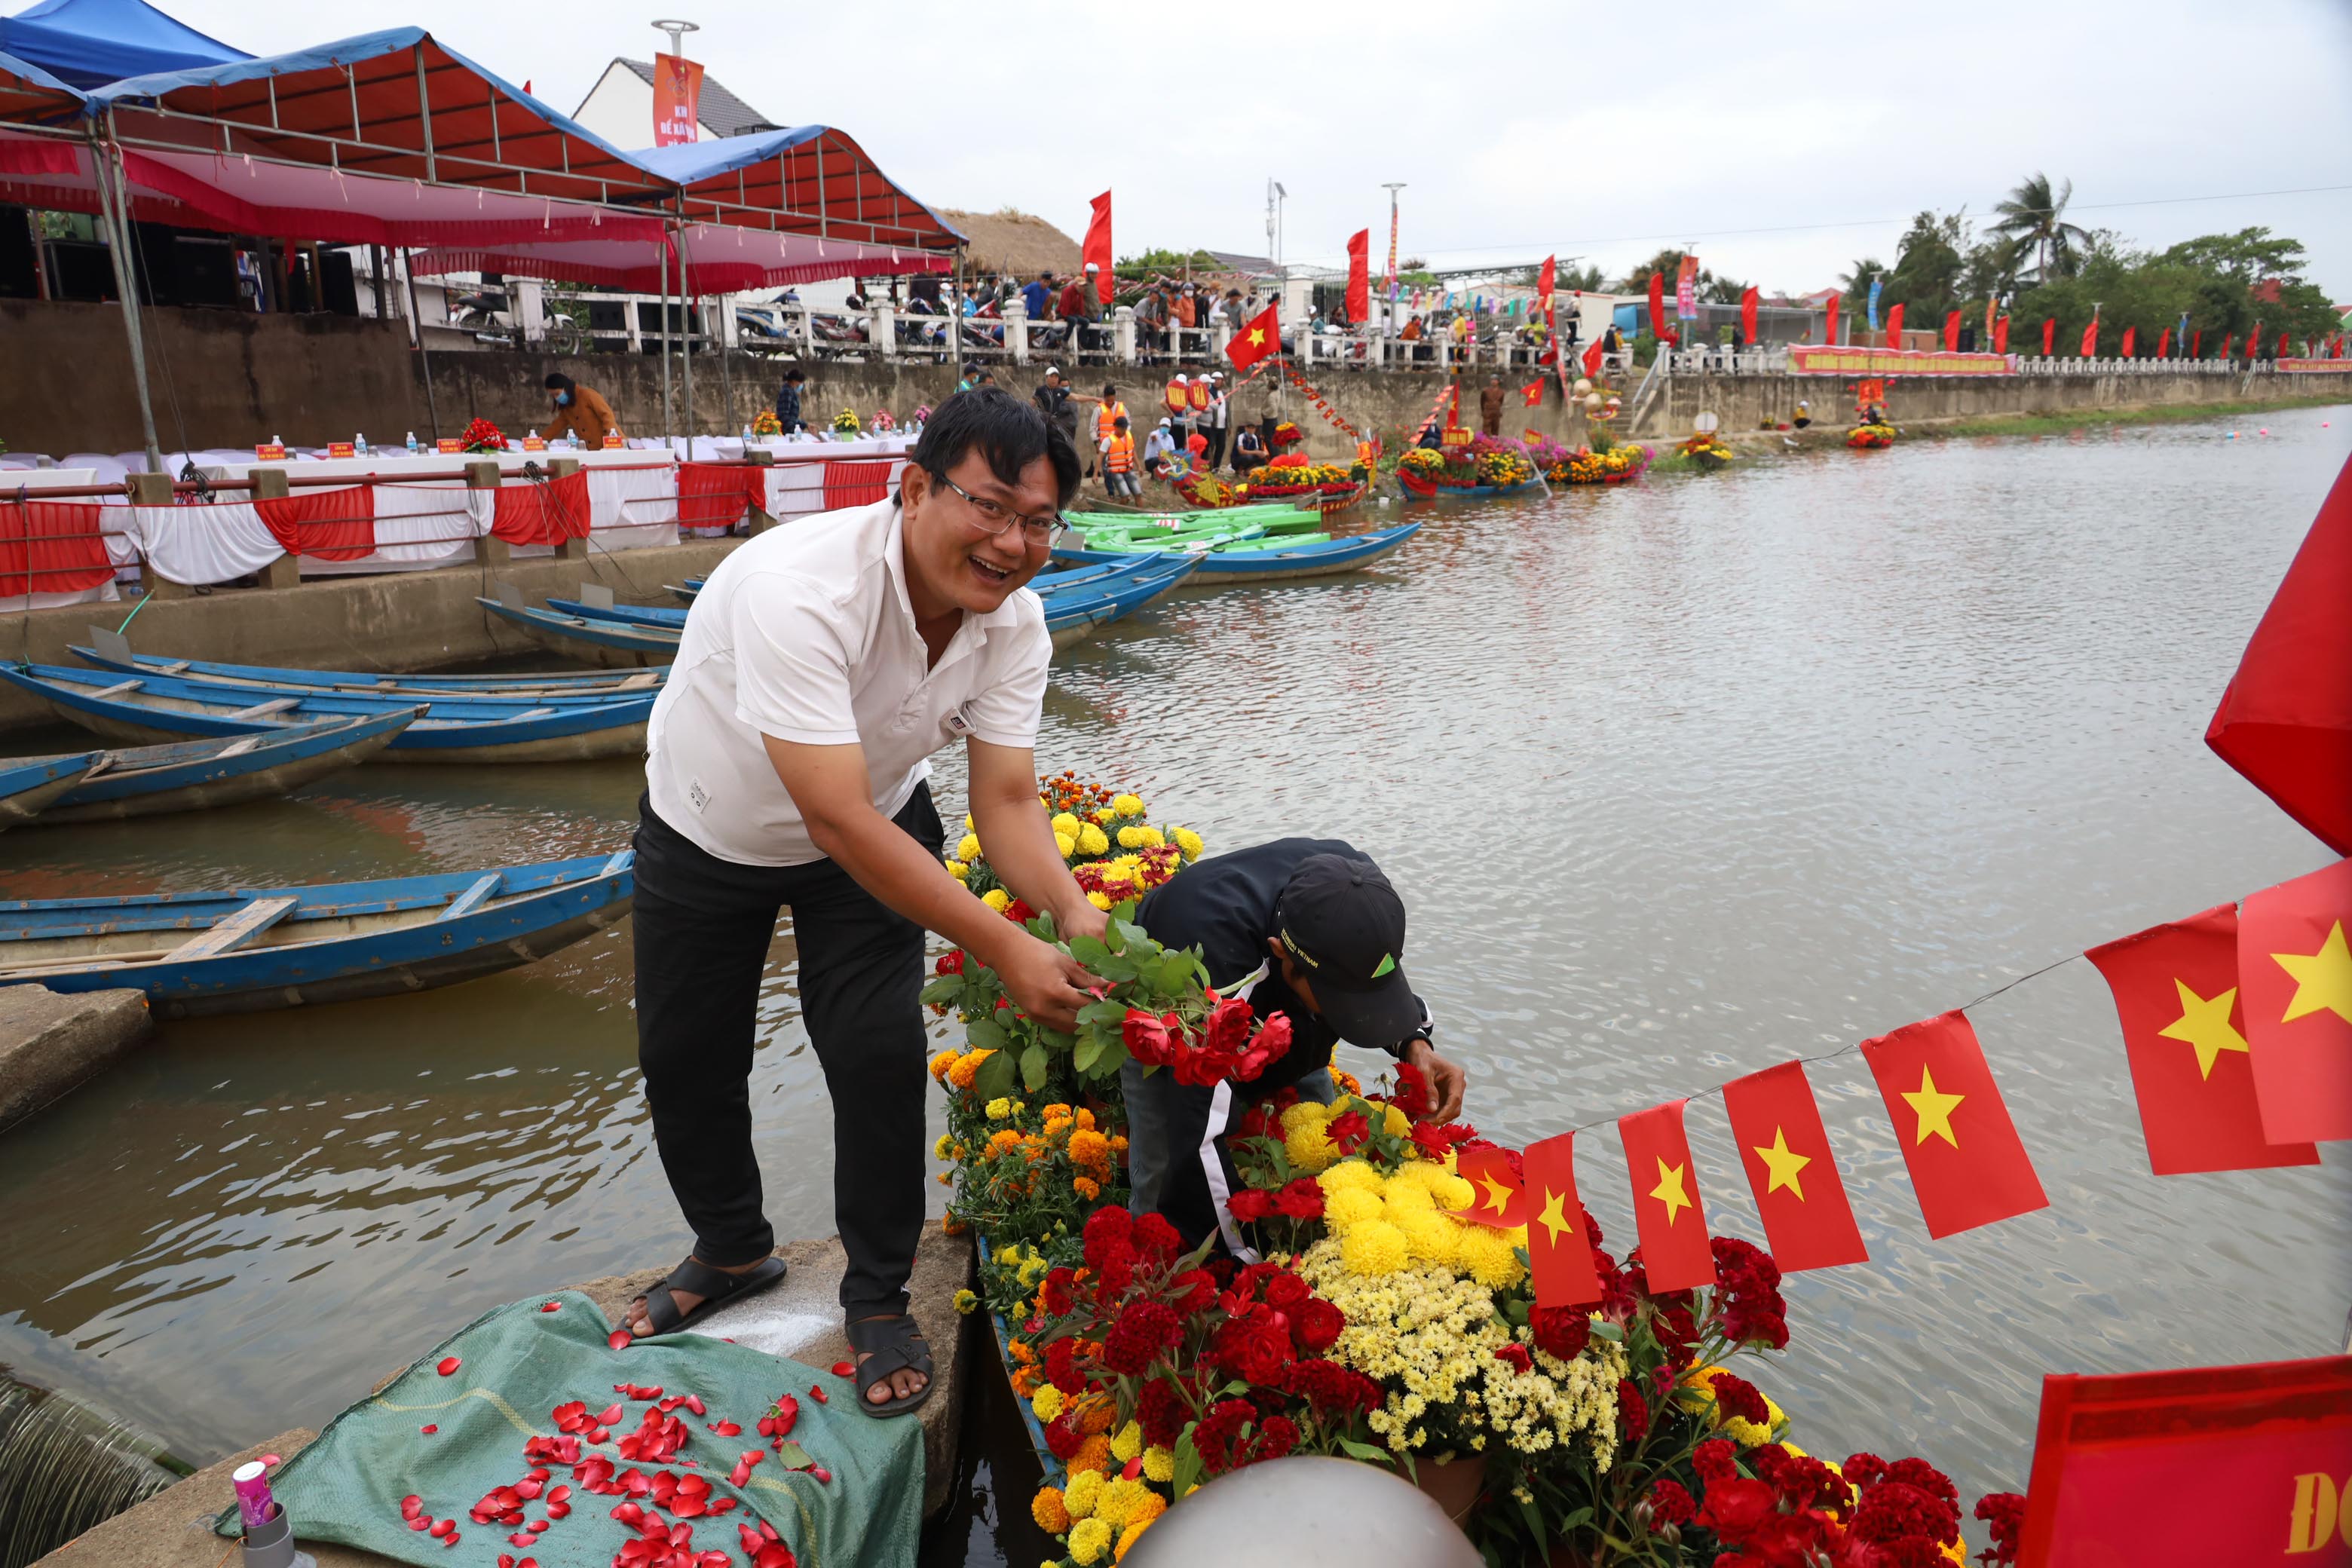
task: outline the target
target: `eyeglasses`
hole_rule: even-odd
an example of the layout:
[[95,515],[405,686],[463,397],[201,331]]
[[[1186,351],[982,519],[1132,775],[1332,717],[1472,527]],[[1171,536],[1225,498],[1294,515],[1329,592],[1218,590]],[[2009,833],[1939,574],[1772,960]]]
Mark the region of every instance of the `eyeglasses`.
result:
[[1001,537],[1016,523],[1022,527],[1025,542],[1032,544],[1048,543],[1065,523],[1059,511],[1038,516],[1021,515],[992,500],[976,496],[943,474],[935,475],[939,482],[962,499],[973,515],[971,524],[988,537]]

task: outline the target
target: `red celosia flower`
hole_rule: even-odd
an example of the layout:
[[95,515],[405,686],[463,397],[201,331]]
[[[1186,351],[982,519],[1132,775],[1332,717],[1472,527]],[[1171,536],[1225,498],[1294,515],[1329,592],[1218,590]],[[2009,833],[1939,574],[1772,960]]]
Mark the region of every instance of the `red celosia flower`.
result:
[[1857,1487],[1865,1487],[1874,1484],[1885,1475],[1887,1467],[1883,1459],[1874,1454],[1864,1452],[1850,1456],[1840,1469],[1847,1480]]
[[1767,1428],[1770,1424],[1770,1408],[1761,1393],[1750,1384],[1727,1372],[1717,1372],[1711,1380],[1716,1405],[1721,1419],[1743,1419]]
[[1180,1292],[1171,1303],[1181,1314],[1190,1316],[1206,1310],[1214,1301],[1217,1291],[1217,1283],[1214,1276],[1206,1268],[1194,1268],[1177,1275],[1170,1282],[1170,1289]]
[[1300,1435],[1296,1424],[1286,1415],[1276,1415],[1268,1417],[1260,1424],[1258,1436],[1251,1456],[1253,1461],[1261,1461],[1286,1457],[1296,1449]]
[[1538,1307],[1532,1315],[1531,1325],[1535,1343],[1538,1349],[1561,1361],[1573,1361],[1583,1352],[1589,1342],[1591,1324],[1589,1313],[1581,1308]]
[[1733,1478],[1737,1473],[1734,1446],[1727,1440],[1717,1438],[1698,1444],[1693,1455],[1693,1469],[1701,1480],[1710,1485]]
[[1183,1251],[1181,1237],[1171,1223],[1160,1214],[1153,1212],[1136,1216],[1132,1221],[1129,1236],[1130,1245],[1139,1255],[1163,1262],[1172,1260]]
[[1334,1344],[1346,1325],[1344,1312],[1333,1303],[1319,1297],[1310,1297],[1289,1313],[1292,1331],[1299,1345],[1309,1352],[1319,1354]]
[[1306,1359],[1293,1363],[1285,1379],[1288,1390],[1305,1398],[1318,1415],[1327,1416],[1353,1410],[1368,1411],[1377,1406],[1383,1397],[1381,1386],[1364,1374],[1323,1359]]
[[1691,1521],[1696,1512],[1696,1502],[1686,1489],[1671,1478],[1660,1478],[1654,1484],[1647,1499],[1652,1524],[1655,1526],[1679,1526]]
[[1646,1435],[1649,1427],[1649,1410],[1637,1384],[1629,1379],[1621,1379],[1618,1387],[1619,1412],[1628,1446],[1639,1444]]
[[1159,1354],[1175,1344],[1181,1333],[1180,1321],[1174,1310],[1156,1300],[1139,1300],[1126,1304],[1106,1336],[1102,1354],[1103,1364],[1121,1375],[1138,1375],[1146,1370]]
[[1958,1539],[1958,1508],[1909,1483],[1885,1479],[1864,1489],[1849,1525],[1856,1538],[1883,1545],[1912,1537],[1936,1544]]
[[1045,1429],[1048,1448],[1055,1458],[1066,1462],[1074,1458],[1086,1440],[1086,1435],[1079,1431],[1070,1414],[1066,1413],[1047,1425]]
[[1193,1441],[1206,1471],[1213,1476],[1233,1468],[1236,1461],[1234,1447],[1243,1427],[1255,1416],[1255,1406],[1241,1399],[1225,1399],[1213,1405],[1194,1429]]
[[1045,1310],[1055,1316],[1066,1314],[1075,1310],[1071,1289],[1075,1283],[1075,1272],[1067,1267],[1058,1267],[1050,1270],[1043,1282],[1041,1293]]
[[2025,1498],[2016,1493],[1991,1493],[1980,1499],[1975,1506],[1973,1517],[1989,1524],[1990,1541],[1990,1549],[1979,1556],[1990,1568],[2005,1568],[2014,1563],[2021,1546],[2021,1531],[2025,1514]]
[[1075,1395],[1083,1392],[1087,1385],[1087,1380],[1076,1365],[1075,1339],[1065,1337],[1055,1341],[1048,1346],[1045,1363],[1047,1379],[1066,1395]]
[[1183,1427],[1192,1415],[1176,1384],[1167,1378],[1154,1379],[1145,1384],[1139,1398],[1137,1417],[1148,1444],[1171,1450],[1181,1438]]

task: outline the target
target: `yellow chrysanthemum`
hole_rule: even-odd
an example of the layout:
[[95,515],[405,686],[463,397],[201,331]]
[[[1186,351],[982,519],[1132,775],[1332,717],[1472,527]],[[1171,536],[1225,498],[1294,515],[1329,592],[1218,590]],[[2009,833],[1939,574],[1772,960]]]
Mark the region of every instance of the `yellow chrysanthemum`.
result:
[[1413,1261],[1447,1266],[1454,1265],[1458,1256],[1458,1239],[1463,1227],[1454,1221],[1431,1211],[1411,1216],[1397,1226],[1405,1237],[1410,1256]]
[[1069,1532],[1068,1542],[1073,1560],[1084,1568],[1099,1561],[1114,1541],[1111,1527],[1100,1520],[1089,1518],[1079,1521]]
[[1050,820],[1051,830],[1058,837],[1076,839],[1079,835],[1082,824],[1076,816],[1067,812],[1055,814]]
[[1102,826],[1090,823],[1082,826],[1077,840],[1079,849],[1087,855],[1101,855],[1107,853],[1109,847],[1109,839]]
[[1148,1488],[1139,1480],[1120,1479],[1109,1481],[1104,1488],[1093,1515],[1117,1530],[1129,1522],[1142,1498],[1150,1494]]
[[1386,1206],[1381,1199],[1369,1192],[1351,1187],[1326,1193],[1324,1219],[1327,1228],[1332,1235],[1343,1235],[1359,1226],[1381,1221],[1386,1214]]
[[1032,1516],[1038,1527],[1050,1534],[1060,1535],[1070,1530],[1072,1521],[1066,1506],[1062,1489],[1048,1485],[1034,1495],[1032,1506]]
[[1098,1471],[1073,1469],[1065,1492],[1065,1506],[1073,1520],[1088,1518],[1094,1513],[1102,1490],[1103,1478]]
[[973,1292],[967,1289],[959,1290],[952,1300],[956,1310],[961,1314],[968,1315],[977,1309],[978,1298]]
[[1013,1113],[1013,1102],[1010,1098],[1001,1096],[987,1101],[984,1107],[984,1115],[991,1120],[1004,1120]]
[[968,880],[971,868],[965,862],[955,859],[949,859],[944,864],[949,873],[959,881]]
[[1351,1190],[1364,1192],[1375,1197],[1382,1196],[1386,1184],[1380,1172],[1367,1162],[1360,1160],[1346,1160],[1334,1164],[1318,1175],[1318,1182],[1328,1197],[1339,1192]]
[[1076,838],[1071,835],[1056,833],[1054,837],[1058,854],[1066,860],[1069,859],[1076,851]]
[[1286,1152],[1291,1167],[1300,1173],[1318,1174],[1339,1158],[1339,1150],[1329,1142],[1326,1124],[1319,1121],[1309,1121],[1286,1132],[1284,1141]]
[[1160,829],[1146,825],[1136,829],[1140,837],[1137,847],[1155,849],[1164,847],[1167,841]]
[[979,858],[982,852],[980,842],[975,834],[966,833],[960,841],[956,852],[956,858],[968,863]]
[[1137,816],[1145,814],[1145,805],[1142,800],[1133,794],[1122,793],[1115,796],[1111,804],[1114,814],[1119,816]]
[[1087,897],[1089,903],[1097,910],[1108,912],[1113,907],[1113,900],[1105,893],[1099,891],[1088,892]]
[[1406,1266],[1409,1259],[1409,1246],[1404,1233],[1383,1220],[1355,1227],[1339,1239],[1341,1262],[1349,1272],[1362,1277],[1377,1277],[1393,1273]]
[[1178,826],[1171,830],[1171,836],[1182,855],[1188,859],[1197,859],[1204,851],[1204,843],[1198,834],[1187,827]]
[[1040,1387],[1032,1399],[1032,1408],[1040,1422],[1049,1424],[1059,1417],[1066,1407],[1066,1400],[1060,1390],[1050,1383]]
[[982,900],[990,909],[1001,912],[1008,907],[1012,897],[1003,887],[989,890],[982,896]]
[[1163,1485],[1172,1482],[1174,1468],[1174,1456],[1171,1450],[1155,1446],[1146,1447],[1143,1453],[1143,1475],[1149,1480]]
[[1122,826],[1118,833],[1118,841],[1122,848],[1132,850],[1143,847],[1145,844],[1144,830],[1135,826]]
[[1139,1457],[1143,1447],[1141,1429],[1138,1421],[1130,1420],[1114,1435],[1111,1445],[1112,1457],[1123,1464]]
[[1514,1248],[1525,1245],[1524,1229],[1503,1230],[1483,1226],[1448,1222],[1455,1225],[1455,1266],[1481,1284],[1494,1290],[1517,1284],[1526,1274]]
[[1397,1137],[1409,1136],[1412,1126],[1410,1119],[1394,1105],[1384,1108],[1383,1127],[1388,1135]]

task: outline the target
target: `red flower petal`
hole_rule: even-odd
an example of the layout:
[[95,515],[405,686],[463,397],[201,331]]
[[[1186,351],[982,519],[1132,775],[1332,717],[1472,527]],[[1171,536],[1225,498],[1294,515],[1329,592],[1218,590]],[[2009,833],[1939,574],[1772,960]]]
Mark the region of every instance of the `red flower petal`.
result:
[[445,1538],[452,1532],[456,1527],[453,1520],[444,1518],[436,1521],[430,1527],[429,1533],[436,1539]]
[[572,1489],[569,1486],[559,1484],[547,1493],[548,1501],[551,1504],[563,1502],[569,1498]]
[[731,1497],[720,1497],[710,1501],[709,1505],[710,1511],[715,1514],[732,1510],[738,1504],[739,1500]]
[[813,1384],[809,1391],[810,1396],[821,1404],[829,1404],[829,1398],[825,1392],[819,1386]]
[[527,1479],[514,1484],[509,1490],[520,1500],[527,1501],[538,1499],[543,1489],[541,1481]]
[[740,1436],[742,1430],[740,1425],[730,1420],[721,1420],[708,1428],[716,1435],[723,1436]]
[[532,1521],[524,1527],[527,1533],[534,1536],[545,1531],[551,1527],[551,1520],[541,1520]]
[[821,1484],[829,1484],[833,1477],[829,1469],[822,1466],[813,1466],[808,1472]]
[[400,1500],[400,1510],[404,1519],[412,1520],[419,1516],[422,1511],[421,1497],[415,1494],[411,1494]]
[[436,1369],[440,1376],[447,1377],[457,1372],[462,1364],[462,1358],[453,1355],[444,1358],[438,1364]]
[[841,1361],[835,1363],[832,1368],[834,1375],[845,1378],[854,1376],[856,1369],[854,1362]]
[[454,1530],[443,1539],[443,1544],[445,1548],[451,1548],[457,1546],[461,1539],[460,1533]]
[[534,1543],[535,1538],[525,1532],[517,1532],[509,1536],[508,1540],[509,1543],[518,1546],[529,1546]]
[[429,1529],[434,1521],[429,1516],[420,1515],[408,1521],[408,1528],[415,1531],[422,1531]]
[[433,1435],[438,1432],[437,1424],[428,1424],[420,1427],[420,1434],[425,1435]]
[[625,1329],[615,1329],[608,1336],[608,1348],[616,1351],[628,1347],[633,1342],[633,1336]]
[[707,1415],[706,1406],[698,1395],[688,1394],[684,1402],[687,1407],[698,1417]]
[[497,1568],[516,1568],[516,1560],[512,1553],[499,1553],[496,1559]]
[[1121,1479],[1134,1480],[1141,1474],[1143,1462],[1139,1456],[1134,1459],[1128,1461],[1120,1472]]
[[267,1467],[275,1467],[283,1462],[279,1455],[270,1453],[259,1457],[258,1462]]
[[556,1301],[551,1300],[543,1303],[539,1310],[543,1313],[551,1313],[561,1310],[560,1303]]

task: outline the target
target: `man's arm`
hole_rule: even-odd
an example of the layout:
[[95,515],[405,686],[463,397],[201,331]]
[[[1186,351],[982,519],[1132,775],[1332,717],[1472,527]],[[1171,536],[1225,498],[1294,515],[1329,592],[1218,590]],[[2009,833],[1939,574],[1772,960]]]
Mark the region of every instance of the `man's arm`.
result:
[[991,910],[946,872],[941,863],[874,807],[862,748],[856,744],[814,745],[788,742],[762,734],[763,747],[818,848],[890,909],[959,944],[1000,974],[1014,1004],[1037,1022],[1063,1031],[1075,1029],[1076,1010],[1087,1003],[1090,976],[1071,959]]
[[1086,899],[1055,846],[1051,824],[1038,797],[1033,751],[992,743],[974,736],[968,741],[969,792],[975,828],[992,867],[1009,890],[1033,908],[1052,914],[1061,935],[1101,936],[1108,929],[1108,916]]

